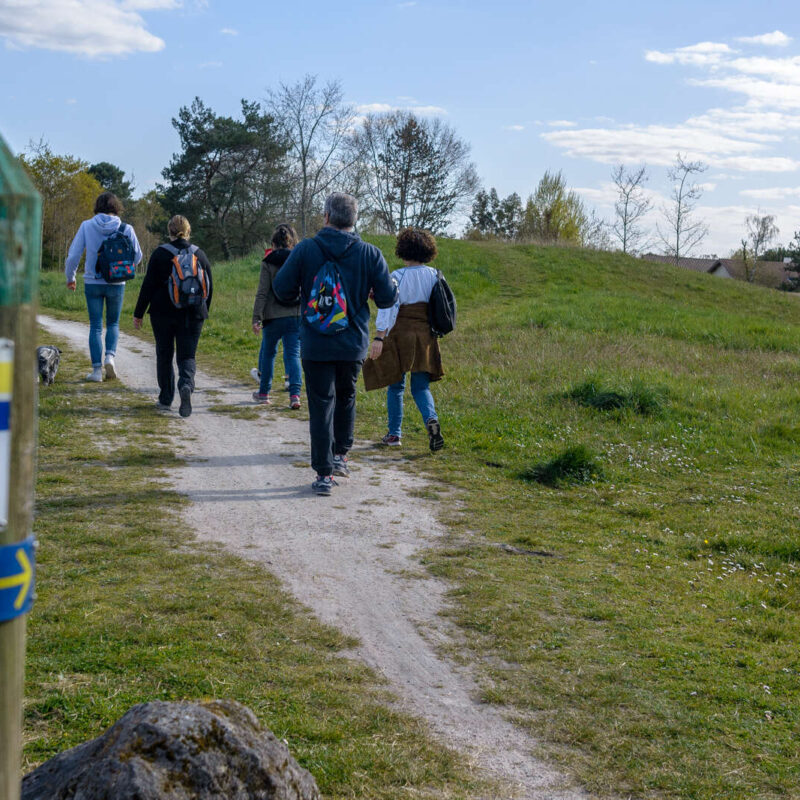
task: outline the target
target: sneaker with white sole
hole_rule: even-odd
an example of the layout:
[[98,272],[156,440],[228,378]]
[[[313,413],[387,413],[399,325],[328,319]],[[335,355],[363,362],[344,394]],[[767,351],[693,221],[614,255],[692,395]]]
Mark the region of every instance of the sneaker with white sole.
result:
[[180,400],[179,413],[181,417],[189,417],[192,413],[191,394],[191,390],[189,386],[183,385],[185,386],[180,387],[179,392]]
[[330,496],[333,486],[338,486],[338,483],[330,476],[323,476],[317,475],[311,486],[313,492],[320,496]]
[[107,380],[112,380],[117,378],[117,375],[115,367],[115,359],[113,355],[106,355],[104,360],[105,378]]
[[290,400],[289,407],[294,410],[301,408],[300,397],[297,395],[291,395]]
[[401,446],[401,439],[399,436],[392,434],[386,434],[381,440],[381,444],[392,447],[397,447]]
[[104,380],[103,375],[103,370],[101,366],[93,367],[92,372],[87,375],[85,379],[86,381],[97,382],[101,382]]
[[444,445],[444,441],[438,419],[432,418],[426,422],[426,427],[429,437],[429,445],[431,452],[436,452],[442,449]]
[[251,376],[255,382],[260,383],[260,370],[257,368],[253,368],[249,371]]
[[333,462],[333,474],[342,477],[350,477],[350,472],[348,463],[348,459],[346,455],[334,455]]
[[271,402],[270,394],[268,393],[253,392],[252,395],[253,400],[258,404],[268,405],[272,403]]

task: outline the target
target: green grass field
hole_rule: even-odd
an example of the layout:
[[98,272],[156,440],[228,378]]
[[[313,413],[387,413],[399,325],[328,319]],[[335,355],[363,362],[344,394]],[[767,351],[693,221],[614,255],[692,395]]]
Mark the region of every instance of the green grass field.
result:
[[197,543],[179,520],[184,500],[157,480],[176,462],[170,441],[171,421],[152,412],[152,403],[114,382],[86,387],[82,357],[66,348],[56,383],[40,391],[39,460],[35,529],[40,543],[37,559],[37,599],[28,626],[25,713],[25,771],[63,750],[99,735],[137,702],[230,697],[250,707],[278,737],[286,739],[294,756],[314,775],[325,798],[468,798],[479,783],[455,757],[429,738],[421,723],[392,711],[386,688],[371,671],[340,655],[354,644],[350,638],[313,620],[263,567],[226,554],[222,548]]
[[[542,751],[598,794],[660,798],[792,798],[800,796],[800,711],[798,478],[800,351],[800,297],[605,253],[444,240],[438,261],[459,298],[459,328],[442,342],[446,376],[434,389],[447,446],[441,454],[428,456],[424,429],[408,396],[403,449],[414,469],[462,490],[459,507],[440,507],[451,534],[442,548],[427,554],[428,569],[451,582],[449,615],[465,631],[470,651],[453,655],[477,664],[484,696],[542,740]],[[200,346],[203,367],[245,379],[257,355],[257,340],[248,329],[259,264],[255,259],[217,265],[215,304]],[[587,482],[556,481],[556,489],[530,477],[576,447],[599,468]],[[357,436],[377,440],[385,431],[384,393],[360,395]],[[60,275],[44,275],[42,298],[47,309],[85,319],[82,297],[66,297]],[[129,328],[135,289],[126,298],[125,325]],[[390,237],[372,239],[390,255]],[[602,395],[624,399],[619,402],[591,401]]]

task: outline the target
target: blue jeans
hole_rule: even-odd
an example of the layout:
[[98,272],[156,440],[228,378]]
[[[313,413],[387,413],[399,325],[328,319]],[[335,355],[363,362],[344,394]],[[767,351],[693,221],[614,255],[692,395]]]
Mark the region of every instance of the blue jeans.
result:
[[103,307],[105,301],[106,318],[105,355],[115,356],[119,337],[119,322],[124,296],[125,284],[103,284],[85,283],[85,294],[89,316],[90,324],[89,342],[91,359],[93,367],[101,367],[103,362]]
[[[411,390],[412,396],[422,417],[423,423],[427,423],[431,419],[438,419],[432,394],[429,388],[430,378],[428,372],[411,372]],[[401,380],[391,385],[387,389],[388,431],[390,435],[402,436],[403,407],[405,384],[405,374]]]
[[289,395],[299,395],[302,381],[302,370],[300,358],[300,316],[295,316],[278,318],[267,321],[262,329],[262,344],[259,356],[260,383],[259,392],[266,395],[270,392],[272,384],[275,359],[279,341],[283,342],[283,357],[284,365],[289,382]]

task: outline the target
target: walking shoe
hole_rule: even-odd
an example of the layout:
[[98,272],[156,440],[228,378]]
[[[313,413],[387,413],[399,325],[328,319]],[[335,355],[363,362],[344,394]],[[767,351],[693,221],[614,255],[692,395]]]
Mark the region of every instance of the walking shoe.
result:
[[392,447],[397,447],[401,446],[401,439],[398,435],[388,434],[381,439],[381,444]]
[[110,380],[117,379],[117,374],[115,368],[115,360],[113,355],[106,355],[104,360],[105,374],[105,379]]
[[291,395],[290,400],[289,407],[295,410],[299,409],[301,405],[300,401],[300,397],[297,395]]
[[87,375],[85,380],[93,382],[102,382],[104,378],[103,377],[103,371],[102,367],[98,366],[93,368],[92,372]]
[[159,401],[156,404],[156,409],[160,411],[170,411],[171,409],[171,405],[168,405]]
[[290,384],[288,375],[284,375],[284,391],[289,391],[290,387]]
[[259,404],[267,405],[271,404],[271,401],[269,393],[264,394],[257,392],[253,392],[252,397],[255,402]]
[[254,381],[255,381],[260,384],[260,370],[257,368],[253,368],[250,370],[250,374]]
[[348,459],[346,455],[334,455],[333,462],[333,474],[342,477],[350,477],[350,473],[348,463]]
[[313,492],[318,495],[323,496],[329,496],[333,486],[338,486],[338,483],[330,476],[322,476],[318,475],[311,486]]
[[191,390],[189,386],[182,386],[179,390],[180,400],[179,413],[181,417],[188,417],[192,414],[191,394]]
[[441,431],[439,422],[436,418],[431,418],[426,423],[426,427],[429,437],[429,446],[432,453],[442,449],[444,445],[444,440]]

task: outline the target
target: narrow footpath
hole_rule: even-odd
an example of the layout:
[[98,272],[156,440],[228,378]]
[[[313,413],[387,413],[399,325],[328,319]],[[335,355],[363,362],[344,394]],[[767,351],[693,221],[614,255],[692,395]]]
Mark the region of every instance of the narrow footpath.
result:
[[[571,786],[558,772],[533,756],[534,743],[523,730],[506,721],[495,707],[477,702],[478,689],[467,671],[444,660],[436,650],[458,639],[440,615],[447,586],[426,573],[419,560],[420,551],[435,544],[444,532],[435,517],[435,506],[409,494],[427,487],[419,477],[391,467],[385,454],[369,446],[356,447],[351,454],[352,478],[342,478],[330,499],[311,495],[307,423],[271,410],[258,420],[240,419],[208,410],[210,406],[243,404],[254,387],[197,373],[193,415],[184,421],[174,412],[176,429],[186,429],[175,448],[187,463],[169,476],[173,489],[190,497],[187,522],[201,540],[218,542],[245,559],[260,562],[282,580],[295,597],[322,620],[361,641],[353,655],[387,677],[402,710],[425,719],[436,734],[505,786],[503,793],[490,800],[587,800],[587,794]],[[155,411],[156,388],[153,344],[122,334],[116,361],[124,385],[152,397]],[[88,325],[40,317],[39,324],[49,332],[48,343],[67,343],[81,352],[88,352]]]

